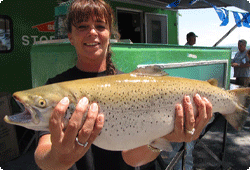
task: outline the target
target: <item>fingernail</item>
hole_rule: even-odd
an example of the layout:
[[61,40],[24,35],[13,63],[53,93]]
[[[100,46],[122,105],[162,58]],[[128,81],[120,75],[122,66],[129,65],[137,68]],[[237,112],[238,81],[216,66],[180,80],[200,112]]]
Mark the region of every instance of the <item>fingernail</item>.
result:
[[208,99],[204,97],[203,99],[208,103],[209,102]]
[[99,122],[104,122],[104,115],[102,114],[101,113],[98,117]]
[[85,96],[84,98],[83,98],[78,102],[82,105],[87,105],[88,104],[88,100]]
[[191,101],[189,96],[186,96],[186,102],[189,104],[191,104]]
[[60,102],[61,104],[65,105],[69,104],[69,100],[68,97],[64,97]]
[[179,104],[176,105],[176,110],[181,110],[181,105]]
[[97,103],[93,103],[90,107],[91,110],[93,111],[97,111],[98,110],[98,106]]
[[194,95],[200,100],[201,100],[201,96],[198,94]]

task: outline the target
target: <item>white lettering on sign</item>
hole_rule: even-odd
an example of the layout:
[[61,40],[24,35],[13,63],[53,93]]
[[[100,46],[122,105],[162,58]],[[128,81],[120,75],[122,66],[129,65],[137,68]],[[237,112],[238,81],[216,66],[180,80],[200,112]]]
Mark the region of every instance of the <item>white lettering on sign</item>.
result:
[[55,39],[55,36],[51,36],[47,37],[48,36],[42,36],[40,37],[36,35],[27,36],[29,35],[23,35],[22,38],[22,44],[25,46],[29,46],[27,45],[33,44],[37,42],[46,41]]
[[47,28],[48,26],[48,30],[55,30],[55,25],[48,25]]
[[197,55],[191,54],[187,54],[187,57],[197,59]]

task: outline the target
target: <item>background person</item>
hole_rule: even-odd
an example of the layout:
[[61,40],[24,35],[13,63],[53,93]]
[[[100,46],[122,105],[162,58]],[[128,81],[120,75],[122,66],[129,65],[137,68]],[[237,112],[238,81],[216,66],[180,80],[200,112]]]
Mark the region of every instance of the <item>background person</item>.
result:
[[196,42],[196,37],[198,37],[197,34],[196,36],[194,32],[190,32],[186,35],[187,43],[185,45],[189,46],[193,46]]
[[[41,169],[51,170],[56,169],[64,170],[65,169],[78,170],[82,169],[87,170],[120,170],[135,169],[132,167],[144,166],[140,169],[155,169],[155,161],[160,153],[157,149],[152,148],[150,149],[147,145],[125,151],[110,151],[102,149],[92,144],[95,139],[101,131],[103,127],[105,118],[103,114],[98,112],[98,107],[97,103],[90,104],[87,98],[81,99],[77,105],[75,110],[65,130],[63,130],[62,121],[69,104],[69,100],[66,96],[55,108],[50,119],[49,132],[40,132],[40,139],[35,154],[35,158],[36,162]],[[118,73],[111,61],[110,42],[109,44],[111,33],[115,30],[112,28],[114,19],[111,7],[102,0],[76,0],[70,5],[67,21],[68,36],[71,43],[75,48],[78,59],[77,60],[76,66],[57,76],[48,80],[47,84],[77,79],[111,75]],[[201,132],[212,116],[212,104],[205,99],[197,95],[193,98],[200,111],[198,117],[194,118],[193,107],[189,96],[185,96],[182,104],[176,104],[176,112],[175,127],[172,133],[165,136],[166,140],[177,142],[189,141],[197,139]],[[87,118],[81,127],[82,118],[87,110]],[[187,132],[194,128],[196,129],[193,135]]]
[[236,53],[234,58],[231,63],[231,66],[234,67],[234,77],[236,77],[236,84],[241,86],[248,87],[250,82],[250,70],[249,57],[247,57],[247,51],[246,49],[247,41],[242,39],[238,41],[238,50],[240,50]]

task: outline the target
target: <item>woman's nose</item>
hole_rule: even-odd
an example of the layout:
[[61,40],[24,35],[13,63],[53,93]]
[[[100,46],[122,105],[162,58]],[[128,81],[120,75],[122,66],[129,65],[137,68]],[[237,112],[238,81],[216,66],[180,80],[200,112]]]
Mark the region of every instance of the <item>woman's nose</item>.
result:
[[96,28],[91,27],[89,31],[89,34],[92,35],[97,35],[97,31]]

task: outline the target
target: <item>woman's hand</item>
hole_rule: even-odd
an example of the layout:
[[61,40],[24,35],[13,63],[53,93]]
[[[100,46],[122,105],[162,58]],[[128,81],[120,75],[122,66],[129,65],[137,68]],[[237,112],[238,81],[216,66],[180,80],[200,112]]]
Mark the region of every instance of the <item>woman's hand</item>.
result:
[[[183,107],[181,104],[177,104],[175,114],[176,114],[175,125],[173,132],[163,137],[172,142],[190,142],[197,139],[200,135],[202,131],[212,117],[212,104],[205,98],[201,98],[198,94],[194,96],[194,100],[197,110],[197,114],[195,118],[194,113],[194,108],[192,104],[189,96],[185,96],[183,100]],[[143,165],[155,160],[160,153],[152,152],[146,145],[134,149],[122,152],[123,160],[129,165],[134,167]],[[193,128],[195,131],[191,135]]]
[[[63,98],[55,108],[50,119],[49,128],[51,133],[50,138],[50,142],[47,134],[40,138],[36,153],[36,155],[39,158],[39,151],[43,149],[43,146],[47,148],[48,154],[44,154],[44,157],[40,157],[45,160],[46,164],[51,166],[45,167],[51,169],[57,168],[66,169],[71,167],[74,163],[84,156],[93,142],[100,132],[103,126],[104,122],[104,114],[98,114],[98,106],[95,102],[91,104],[89,110],[88,109],[88,99],[86,98],[81,99],[77,105],[75,110],[66,128],[64,129],[63,119],[69,104],[69,98]],[[84,124],[82,123],[83,117],[87,110],[88,112]],[[48,142],[52,145],[48,148]],[[76,141],[76,137],[78,137],[78,142]]]
[[175,126],[173,132],[172,132],[164,137],[169,141],[174,142],[190,142],[199,138],[200,134],[212,117],[213,113],[212,112],[212,105],[205,97],[201,98],[199,94],[196,94],[193,99],[195,103],[197,110],[197,114],[195,118],[194,113],[194,108],[192,104],[189,96],[185,96],[183,100],[183,107],[181,104],[177,104],[176,107],[176,113]]

